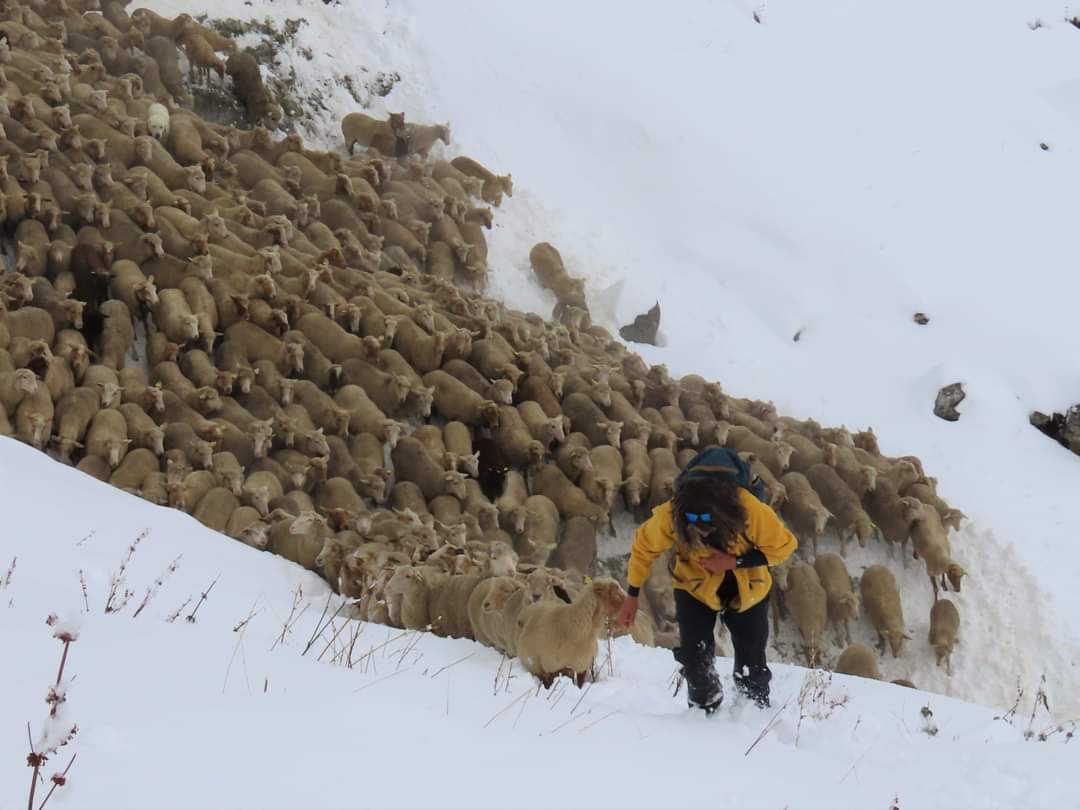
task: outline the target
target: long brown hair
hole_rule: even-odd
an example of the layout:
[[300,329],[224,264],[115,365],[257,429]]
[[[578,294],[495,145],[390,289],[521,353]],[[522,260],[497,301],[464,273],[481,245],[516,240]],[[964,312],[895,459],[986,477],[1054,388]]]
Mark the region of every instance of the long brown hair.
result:
[[699,476],[678,480],[672,501],[674,522],[680,551],[684,552],[702,545],[697,533],[687,530],[691,524],[685,519],[685,513],[708,513],[713,517],[710,524],[696,524],[710,533],[707,545],[725,550],[737,536],[744,531],[746,524],[746,510],[740,499],[739,488],[735,483],[721,479]]

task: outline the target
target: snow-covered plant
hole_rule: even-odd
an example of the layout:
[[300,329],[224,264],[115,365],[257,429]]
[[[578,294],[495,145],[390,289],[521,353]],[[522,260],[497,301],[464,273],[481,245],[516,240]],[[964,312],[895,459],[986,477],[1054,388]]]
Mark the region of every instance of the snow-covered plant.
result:
[[[50,710],[37,741],[31,736],[29,722],[26,727],[31,750],[27,757],[27,763],[33,770],[28,802],[28,810],[34,810],[34,799],[42,768],[59,749],[73,741],[79,728],[66,717],[67,692],[71,684],[71,679],[65,679],[64,674],[70,646],[79,636],[79,627],[77,619],[62,620],[55,614],[50,614],[45,623],[53,628],[53,636],[63,643],[63,651],[55,682],[49,686],[46,697]],[[63,772],[56,772],[50,778],[51,788],[36,809],[42,810],[57,788],[67,784],[68,774],[77,755],[73,754]]]

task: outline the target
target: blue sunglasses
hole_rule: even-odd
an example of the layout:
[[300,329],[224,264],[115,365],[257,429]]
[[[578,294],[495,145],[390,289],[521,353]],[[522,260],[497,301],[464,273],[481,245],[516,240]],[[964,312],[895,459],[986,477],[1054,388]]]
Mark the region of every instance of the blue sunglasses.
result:
[[699,522],[706,523],[712,523],[712,517],[710,513],[698,513],[684,512],[684,517],[691,525]]

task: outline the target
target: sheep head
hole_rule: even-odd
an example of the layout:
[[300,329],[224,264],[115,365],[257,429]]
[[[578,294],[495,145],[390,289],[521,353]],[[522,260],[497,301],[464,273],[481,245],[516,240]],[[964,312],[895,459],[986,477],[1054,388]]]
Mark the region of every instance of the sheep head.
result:
[[630,476],[622,482],[622,488],[627,502],[631,509],[637,509],[647,499],[649,484],[637,476]]
[[443,474],[443,484],[445,494],[455,497],[463,504],[467,498],[467,491],[466,476],[460,472],[452,471],[448,471]]
[[284,344],[284,358],[283,363],[287,374],[302,376],[304,371],[304,347],[302,343],[289,341]]

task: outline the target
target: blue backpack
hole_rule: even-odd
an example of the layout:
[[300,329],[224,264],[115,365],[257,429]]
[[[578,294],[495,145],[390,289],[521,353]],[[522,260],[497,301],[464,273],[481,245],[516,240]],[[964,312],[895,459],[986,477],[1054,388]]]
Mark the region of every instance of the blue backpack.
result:
[[751,466],[733,451],[725,448],[713,447],[700,452],[690,460],[674,482],[677,489],[680,482],[692,478],[711,478],[730,481],[747,490],[759,500],[766,502],[766,492],[764,482],[753,473]]

